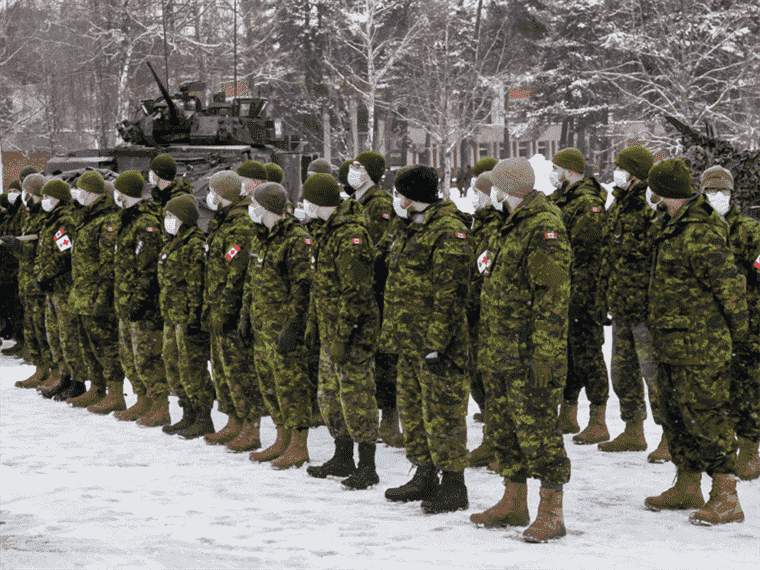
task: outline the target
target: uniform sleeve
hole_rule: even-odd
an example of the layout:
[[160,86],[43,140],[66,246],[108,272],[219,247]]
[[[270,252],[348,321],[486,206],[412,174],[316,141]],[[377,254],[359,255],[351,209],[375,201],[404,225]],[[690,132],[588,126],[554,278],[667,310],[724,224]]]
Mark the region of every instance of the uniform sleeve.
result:
[[288,273],[290,277],[290,288],[288,306],[290,315],[288,319],[288,323],[296,323],[300,330],[305,330],[306,321],[308,314],[312,280],[311,265],[311,254],[312,240],[305,232],[292,239],[287,260],[288,268]]
[[382,195],[373,199],[367,211],[369,219],[369,233],[373,245],[377,246],[388,230],[393,212],[392,203],[389,196],[386,200]]
[[463,310],[462,304],[468,297],[472,256],[466,240],[466,233],[448,229],[438,238],[433,254],[433,266],[431,280],[435,287],[434,302],[431,319],[426,333],[425,342],[426,349],[432,352],[436,351],[443,354],[457,332],[456,315]]
[[339,306],[337,329],[337,338],[345,343],[349,342],[354,331],[359,325],[366,310],[367,303],[373,294],[373,271],[374,248],[368,241],[370,237],[366,231],[344,232],[339,238],[337,259],[338,271],[341,280],[340,284],[341,296]]
[[226,278],[219,298],[221,302],[219,309],[220,315],[223,313],[225,317],[235,314],[239,314],[241,307],[245,278],[247,271],[252,234],[251,229],[243,224],[241,219],[237,220],[234,227],[225,239],[224,260],[226,267]]
[[137,288],[134,292],[134,300],[141,302],[146,302],[154,298],[158,290],[157,264],[159,255],[164,245],[163,233],[156,220],[150,220],[138,226],[138,237],[137,246],[140,250],[135,252],[136,272],[140,277],[137,283]]
[[187,300],[187,317],[189,323],[194,323],[200,320],[203,301],[203,297],[205,278],[205,258],[202,240],[193,240],[190,244],[186,265],[188,272],[186,276]]
[[52,280],[71,271],[71,261],[72,239],[75,229],[73,220],[63,218],[58,224],[46,228],[47,235],[45,237],[46,243],[50,243],[52,247],[44,248],[48,251],[42,252],[38,252],[37,278],[43,282]]
[[571,312],[583,312],[593,314],[596,307],[596,289],[598,280],[600,276],[601,263],[603,255],[606,220],[606,213],[604,207],[595,200],[580,199],[575,206],[566,229],[569,234],[573,255],[573,260],[571,270]]

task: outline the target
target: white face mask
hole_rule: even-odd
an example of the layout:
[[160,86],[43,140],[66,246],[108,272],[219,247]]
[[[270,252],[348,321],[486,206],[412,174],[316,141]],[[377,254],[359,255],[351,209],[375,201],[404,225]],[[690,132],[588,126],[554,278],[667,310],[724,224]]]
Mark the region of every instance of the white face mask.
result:
[[29,201],[30,195],[27,191],[23,190],[21,194],[21,200],[23,204],[28,206],[29,205]]
[[306,219],[316,219],[318,216],[318,206],[304,199],[303,202],[303,210],[305,214]]
[[149,183],[154,186],[158,184],[159,178],[154,171],[150,170],[149,173]]
[[731,195],[725,195],[719,192],[715,193],[705,193],[706,199],[710,204],[719,214],[724,215],[729,211],[730,205]]
[[210,210],[214,211],[218,210],[221,199],[213,190],[209,190],[206,199],[206,203]]
[[364,171],[351,166],[349,170],[347,178],[349,184],[352,188],[357,189],[361,188],[369,179],[368,174]]
[[42,199],[42,208],[45,212],[49,212],[53,211],[60,201],[59,199],[47,196]]
[[613,174],[614,185],[622,189],[627,189],[630,185],[629,176],[628,172],[624,170],[616,169]]
[[506,194],[495,187],[492,187],[490,196],[493,207],[498,211],[503,212],[504,210],[503,197],[501,200],[500,197],[502,195],[506,196]]
[[515,196],[511,194],[507,194],[506,199],[509,206],[510,212],[514,212],[516,209],[522,202],[524,198],[523,197]]
[[399,194],[394,196],[393,203],[394,211],[399,217],[404,219],[408,219],[408,209],[411,205],[412,202],[401,195]]
[[124,209],[128,209],[138,204],[142,199],[140,198],[134,198],[127,196],[123,194],[116,189],[114,192],[114,201],[120,208]]
[[181,220],[173,214],[167,213],[164,220],[164,227],[167,233],[171,235],[176,235],[178,232],[182,224]]
[[347,193],[345,191],[341,191],[340,194],[341,199],[344,201],[349,200],[351,196]]
[[551,184],[555,189],[559,189],[561,187],[562,183],[560,179],[561,175],[560,173],[553,170],[549,173],[549,179]]
[[648,187],[647,187],[645,195],[647,204],[648,204],[651,209],[656,212],[659,213],[658,207],[657,207],[659,202],[657,202],[653,201],[653,194],[652,190]]
[[15,204],[18,199],[21,193],[13,191],[8,193],[8,198],[9,202],[11,205],[15,205]]
[[260,207],[251,203],[248,207],[248,213],[249,217],[253,223],[259,224],[263,224],[263,217],[260,213],[256,213],[260,210]]
[[473,187],[472,198],[472,205],[475,211],[478,211],[482,209],[491,204],[490,194],[486,194],[482,192],[478,189]]

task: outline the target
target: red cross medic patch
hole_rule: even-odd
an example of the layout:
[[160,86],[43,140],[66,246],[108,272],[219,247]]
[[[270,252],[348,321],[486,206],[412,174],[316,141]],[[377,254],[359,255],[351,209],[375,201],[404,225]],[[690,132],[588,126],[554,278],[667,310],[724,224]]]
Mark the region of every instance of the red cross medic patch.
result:
[[72,248],[72,244],[65,232],[62,236],[56,239],[56,244],[60,252],[62,252]]
[[557,238],[557,234],[555,232],[551,232],[549,233],[545,233],[545,238],[548,239],[555,239]]
[[234,257],[240,250],[240,246],[236,245],[233,245],[230,250],[226,253],[226,256],[225,256],[228,261],[231,261]]
[[477,266],[480,273],[484,272],[491,266],[492,262],[491,256],[489,251],[485,251],[478,256]]

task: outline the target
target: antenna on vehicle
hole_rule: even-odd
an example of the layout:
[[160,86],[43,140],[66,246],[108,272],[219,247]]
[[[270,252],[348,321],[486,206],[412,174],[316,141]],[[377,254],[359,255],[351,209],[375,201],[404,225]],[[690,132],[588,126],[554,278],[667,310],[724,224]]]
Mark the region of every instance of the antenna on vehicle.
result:
[[234,0],[233,4],[234,20],[233,48],[234,56],[234,80],[233,103],[237,98],[238,93],[237,80],[237,0]]

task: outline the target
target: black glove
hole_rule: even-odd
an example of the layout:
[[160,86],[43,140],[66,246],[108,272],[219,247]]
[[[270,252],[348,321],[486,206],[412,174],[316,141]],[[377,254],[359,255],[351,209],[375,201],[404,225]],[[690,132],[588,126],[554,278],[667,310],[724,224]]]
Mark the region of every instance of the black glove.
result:
[[436,351],[437,352],[432,352],[426,355],[425,360],[425,364],[432,374],[439,376],[444,375],[449,367],[444,356]]
[[150,303],[143,301],[134,301],[127,307],[127,317],[130,322],[136,322],[140,321],[144,318],[150,307]]
[[336,338],[330,345],[330,357],[334,364],[338,365],[343,364],[346,360],[346,344]]
[[303,337],[302,329],[295,323],[286,323],[278,337],[277,344],[277,352],[282,355],[284,355],[294,351],[297,347],[298,343]]
[[533,360],[531,364],[531,375],[533,379],[534,385],[536,388],[543,389],[547,388],[553,377],[552,367],[539,360]]
[[46,280],[41,280],[37,278],[34,284],[35,288],[44,293],[48,293],[53,291],[54,287],[54,280],[50,279]]
[[240,317],[237,331],[238,337],[240,341],[247,345],[253,340],[253,335],[252,333],[250,320],[248,316]]

